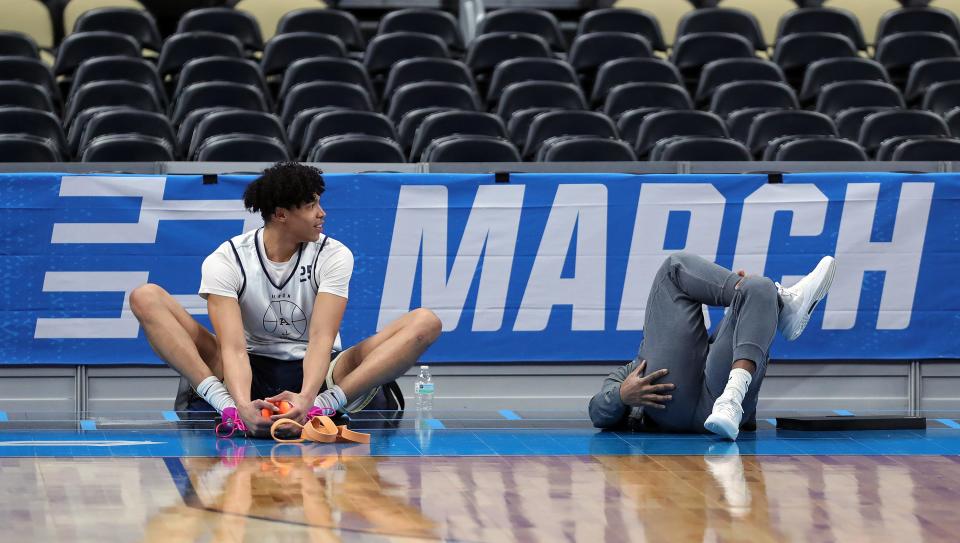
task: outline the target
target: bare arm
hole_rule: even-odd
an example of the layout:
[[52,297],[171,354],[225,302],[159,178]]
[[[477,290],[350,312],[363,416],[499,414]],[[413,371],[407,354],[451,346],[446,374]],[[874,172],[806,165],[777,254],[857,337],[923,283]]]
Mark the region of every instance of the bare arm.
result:
[[238,410],[247,427],[257,435],[269,430],[269,421],[260,417],[259,410],[264,407],[274,410],[273,406],[259,399],[251,400],[250,395],[252,372],[247,352],[242,320],[238,301],[230,297],[209,294],[207,298],[208,313],[215,331],[223,367],[225,385],[237,404]]

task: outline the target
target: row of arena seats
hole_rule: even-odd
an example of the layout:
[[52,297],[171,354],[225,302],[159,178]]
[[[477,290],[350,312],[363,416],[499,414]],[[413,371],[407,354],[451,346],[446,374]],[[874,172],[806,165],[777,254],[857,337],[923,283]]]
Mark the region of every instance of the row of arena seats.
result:
[[79,159],[86,162],[170,161],[182,157],[203,161],[273,161],[293,158],[318,162],[446,162],[584,161],[771,160],[861,161],[873,157],[877,160],[955,160],[960,153],[960,108],[950,114],[950,124],[930,111],[874,108],[866,116],[855,140],[843,138],[835,121],[824,113],[793,109],[766,109],[753,117],[745,142],[732,138],[727,124],[715,113],[693,110],[663,110],[645,115],[634,138],[628,137],[607,115],[593,110],[535,109],[524,127],[515,116],[508,123],[493,113],[436,107],[425,108],[403,118],[398,126],[382,113],[346,109],[314,108],[306,110],[286,130],[276,114],[232,108],[205,108],[192,112],[177,131],[163,114],[126,107],[96,107],[84,112],[84,120],[65,136],[56,117],[48,112],[22,107],[0,107],[0,127],[22,127],[0,136],[0,161],[59,162],[75,147]]
[[[744,27],[744,35],[754,35],[767,38],[766,45],[772,44],[774,37],[780,35],[785,19],[800,7],[817,6],[841,12],[864,30],[857,32],[866,44],[875,44],[892,25],[901,24],[891,20],[890,14],[906,6],[927,6],[957,13],[960,9],[960,0],[645,0],[620,0],[614,7],[633,8],[645,10],[663,31],[660,41],[668,47],[685,31],[702,24],[711,17],[702,14],[718,4],[729,11],[738,9],[751,14],[753,21]],[[55,34],[71,33],[87,11],[103,6],[122,7],[147,12],[142,3],[136,0],[18,0],[4,0],[7,15],[0,24],[0,29],[17,29],[30,33],[43,48],[54,49]],[[319,0],[224,0],[226,4],[254,19],[261,40],[271,38],[285,14],[297,9],[314,9],[328,7]],[[562,44],[563,36],[555,30],[564,25],[525,16],[507,17],[508,9],[503,14],[491,17],[486,26],[514,30],[542,29],[546,37],[559,37],[558,44]],[[846,28],[850,24],[839,17],[828,19],[807,19],[803,22],[791,23],[823,30],[828,26],[839,24]],[[423,29],[429,22],[421,20],[409,23]],[[404,2],[399,1],[384,6],[404,7]],[[497,17],[514,19],[506,23],[497,22]],[[534,0],[527,4],[535,7],[538,3]],[[54,26],[63,26],[56,32]]]

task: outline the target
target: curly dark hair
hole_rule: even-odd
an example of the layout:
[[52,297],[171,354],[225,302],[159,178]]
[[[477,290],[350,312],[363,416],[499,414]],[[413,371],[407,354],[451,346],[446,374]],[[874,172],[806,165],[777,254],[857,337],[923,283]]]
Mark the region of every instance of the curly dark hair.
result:
[[253,212],[259,211],[265,222],[269,222],[276,209],[280,207],[289,209],[309,203],[324,192],[325,184],[320,169],[296,162],[279,162],[264,170],[263,174],[246,187],[243,198],[245,208]]

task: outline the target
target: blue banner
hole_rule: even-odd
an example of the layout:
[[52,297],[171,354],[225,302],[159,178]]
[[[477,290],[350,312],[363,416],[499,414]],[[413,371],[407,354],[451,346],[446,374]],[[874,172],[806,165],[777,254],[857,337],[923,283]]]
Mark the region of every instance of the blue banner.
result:
[[[778,359],[899,359],[960,357],[960,288],[954,278],[960,266],[960,176],[947,174],[835,173],[785,175],[782,184],[769,184],[766,175],[513,174],[508,183],[496,183],[492,175],[384,174],[329,174],[322,204],[328,213],[325,232],[349,246],[356,258],[342,334],[345,345],[354,344],[412,308],[426,306],[442,317],[444,333],[424,358],[431,362],[540,361],[624,361],[633,357],[641,340],[647,293],[655,271],[665,257],[678,249],[694,252],[725,266],[790,284],[828,254],[838,258],[835,285],[801,338],[791,343],[777,338],[771,353]],[[98,364],[159,363],[129,307],[129,291],[146,282],[161,284],[203,325],[209,327],[204,301],[197,296],[202,260],[226,239],[262,224],[261,218],[242,209],[241,194],[252,176],[221,176],[217,184],[204,184],[200,176],[76,176],[45,174],[0,174],[0,278],[0,364]],[[719,323],[723,309],[710,309],[707,323]]]

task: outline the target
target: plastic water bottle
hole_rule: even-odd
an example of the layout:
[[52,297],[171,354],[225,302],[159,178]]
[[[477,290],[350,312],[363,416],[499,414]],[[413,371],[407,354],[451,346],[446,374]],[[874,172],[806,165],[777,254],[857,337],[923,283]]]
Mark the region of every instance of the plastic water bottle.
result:
[[432,411],[434,392],[435,390],[428,365],[421,365],[419,374],[415,386],[416,401],[418,412],[428,412]]

